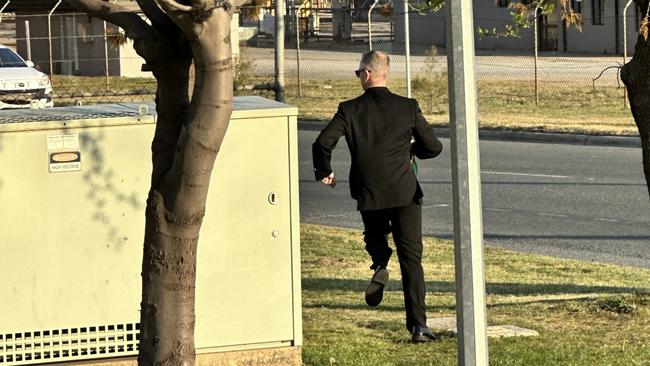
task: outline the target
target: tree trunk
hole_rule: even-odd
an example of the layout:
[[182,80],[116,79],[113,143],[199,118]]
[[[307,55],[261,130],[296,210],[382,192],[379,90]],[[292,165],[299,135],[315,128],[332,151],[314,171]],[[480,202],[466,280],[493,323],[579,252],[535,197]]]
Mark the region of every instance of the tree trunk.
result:
[[[642,144],[643,168],[649,195],[650,193],[650,43],[640,34],[635,47],[634,55],[630,62],[624,65],[621,70],[621,78],[627,88],[632,114],[638,129]],[[648,0],[635,0],[643,14],[647,14]]]
[[[125,29],[127,37],[134,39],[134,48],[146,61],[158,82],[156,101],[158,118],[152,146],[152,167],[151,186],[147,200],[142,271],[142,297],[138,364],[150,366],[190,366],[195,364],[194,323],[196,258],[198,237],[205,211],[207,194],[212,170],[231,117],[233,91],[230,39],[230,22],[236,1],[220,0],[135,0],[150,22],[145,22],[140,15],[118,4],[101,0],[65,0],[70,4],[92,16],[106,20]],[[193,59],[196,68],[191,103],[189,97],[189,70]]]
[[140,345],[139,364],[161,366],[194,365],[195,283],[197,242],[205,210],[209,183],[214,163],[227,129],[232,111],[232,82],[230,42],[230,13],[223,9],[215,9],[199,26],[199,33],[190,43],[196,71],[194,90],[191,104],[187,106],[187,93],[189,65],[168,65],[153,69],[159,84],[156,107],[161,114],[152,146],[153,160],[152,185],[147,202],[145,237],[142,272],[143,289],[141,306]]

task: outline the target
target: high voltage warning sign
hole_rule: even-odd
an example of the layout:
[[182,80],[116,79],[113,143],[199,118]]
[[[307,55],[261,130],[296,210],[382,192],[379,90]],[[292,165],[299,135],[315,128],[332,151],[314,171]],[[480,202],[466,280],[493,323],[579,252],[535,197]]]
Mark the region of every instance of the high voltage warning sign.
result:
[[67,151],[65,152],[59,152],[49,153],[49,172],[58,172],[81,171],[81,155],[79,151]]
[[49,167],[49,171],[53,173],[58,172],[81,171],[81,154],[79,148],[79,142],[78,133],[74,132],[72,133],[66,133],[48,134],[47,139]]

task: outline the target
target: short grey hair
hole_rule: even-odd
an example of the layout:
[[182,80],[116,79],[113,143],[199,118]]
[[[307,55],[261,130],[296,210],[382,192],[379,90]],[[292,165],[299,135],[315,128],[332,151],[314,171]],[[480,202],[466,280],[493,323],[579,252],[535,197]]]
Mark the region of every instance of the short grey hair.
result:
[[390,69],[390,58],[385,52],[373,50],[367,52],[363,54],[360,63],[360,69],[367,69],[375,73],[380,76],[387,77]]

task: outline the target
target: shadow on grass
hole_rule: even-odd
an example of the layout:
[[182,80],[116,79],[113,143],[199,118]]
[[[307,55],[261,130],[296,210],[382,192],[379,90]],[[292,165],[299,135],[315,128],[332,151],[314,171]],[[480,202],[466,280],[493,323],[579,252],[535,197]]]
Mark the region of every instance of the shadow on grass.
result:
[[[370,307],[364,303],[363,297],[363,293],[359,293],[358,301],[352,303],[348,302],[343,302],[333,296],[324,300],[307,302],[303,304],[303,308],[310,309],[371,311],[404,313],[404,305],[389,305],[385,302],[377,307]],[[526,301],[506,300],[487,304],[487,309],[494,308],[519,307],[529,305],[538,305],[542,304],[551,305],[558,305],[564,303],[573,302],[588,303],[594,300],[590,297],[584,295],[581,297],[562,298],[552,299],[538,299]],[[455,301],[447,305],[433,304],[428,301],[426,308],[430,318],[433,318],[442,314],[450,314],[445,316],[451,316],[456,310]],[[440,336],[453,338],[453,333],[439,332],[436,335]],[[371,322],[365,328],[373,329],[382,328]],[[381,321],[375,321],[375,323],[382,324],[382,326],[391,324],[391,322]],[[429,294],[429,298],[433,295]]]
[[[593,286],[584,286],[569,284],[541,284],[487,283],[487,295],[529,296],[534,295],[575,295],[567,298],[541,299],[533,299],[525,301],[509,300],[501,300],[487,304],[488,308],[515,306],[522,306],[536,304],[559,304],[569,302],[587,302],[593,300],[588,294],[626,294],[636,292],[637,288],[623,287]],[[349,291],[358,293],[358,300],[353,298],[349,301],[343,300],[334,294],[318,301],[307,301],[303,304],[303,308],[312,309],[404,312],[404,306],[400,303],[396,305],[390,305],[385,302],[377,307],[370,307],[365,304],[363,297],[368,281],[347,279],[309,278],[302,278],[302,290],[307,291],[325,292],[330,291]],[[437,281],[427,281],[426,286],[428,298],[435,297],[437,293],[447,293],[451,295],[455,294],[455,284],[451,282]],[[426,310],[432,313],[452,313],[456,310],[454,301],[447,305],[443,304],[433,304],[429,302]],[[401,298],[401,285],[399,281],[389,281],[385,292],[398,292],[392,295]]]
[[[576,284],[530,284],[508,283],[491,283],[487,282],[487,295],[513,295],[517,296],[579,294],[589,294],[593,293],[612,294],[628,293],[634,292],[637,288],[625,287],[603,286],[575,285]],[[302,278],[302,290],[315,291],[345,291],[364,292],[368,284],[368,280],[346,279],[316,278]],[[426,290],[430,293],[455,293],[455,283],[446,281],[426,281]],[[386,291],[401,291],[401,282],[392,280],[387,284]]]
[[[404,312],[404,305],[388,305],[383,303],[377,307],[371,307],[365,304],[363,297],[363,293],[360,293],[358,302],[351,303],[340,302],[340,299],[332,299],[332,302],[312,302],[303,304],[303,308],[325,309],[334,310],[358,310],[377,311]],[[455,305],[435,305],[427,304],[426,308],[429,311],[439,312],[444,311],[455,311]]]

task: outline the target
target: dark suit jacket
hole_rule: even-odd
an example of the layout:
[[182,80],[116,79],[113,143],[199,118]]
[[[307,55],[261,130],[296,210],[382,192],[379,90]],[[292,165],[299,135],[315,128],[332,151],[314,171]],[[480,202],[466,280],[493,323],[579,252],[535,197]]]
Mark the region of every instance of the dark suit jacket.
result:
[[[434,158],[442,151],[442,144],[435,136],[432,128],[423,117],[416,100],[403,97],[392,93],[385,87],[376,87],[367,89],[363,95],[340,104],[337,112],[331,121],[318,137],[312,147],[314,169],[316,179],[321,180],[332,172],[330,161],[332,152],[341,136],[345,136],[351,155],[351,166],[349,180],[351,196],[357,201],[357,210],[373,210],[407,205],[423,196],[410,162],[411,152],[420,159]],[[411,147],[411,137],[416,140]]]

